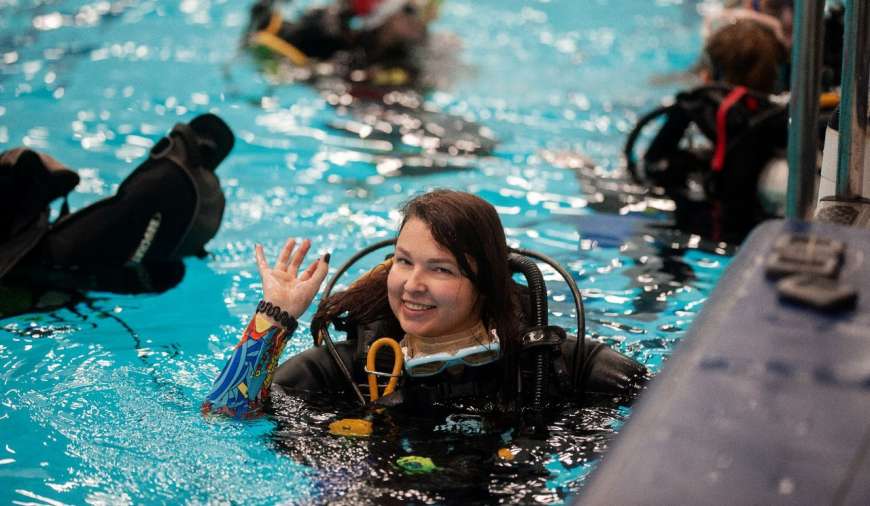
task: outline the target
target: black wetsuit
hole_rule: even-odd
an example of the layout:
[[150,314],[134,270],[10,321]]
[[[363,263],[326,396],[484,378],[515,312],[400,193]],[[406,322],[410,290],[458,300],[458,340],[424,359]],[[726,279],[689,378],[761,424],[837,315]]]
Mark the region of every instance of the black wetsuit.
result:
[[[619,353],[602,343],[585,340],[586,361],[574,370],[573,359],[578,340],[570,336],[561,344],[561,353],[554,355],[549,365],[548,400],[580,401],[584,395],[597,394],[613,397],[632,397],[647,377],[647,369],[641,364]],[[502,374],[499,362],[475,367],[467,366],[456,372],[446,372],[423,378],[401,377],[396,393],[383,399],[384,403],[390,405],[401,404],[409,408],[429,407],[438,402],[463,398],[471,398],[495,400],[501,386]],[[279,366],[274,375],[273,388],[305,397],[322,393],[351,395],[351,388],[326,347],[314,347],[292,357]],[[367,376],[364,370],[365,353],[361,353],[357,341],[354,339],[336,343],[337,352],[350,371],[356,384],[367,384]],[[375,324],[358,329],[357,339],[364,339],[368,343],[387,334],[379,333],[379,325]],[[391,352],[381,352],[378,357],[378,371],[389,371],[392,366]],[[532,380],[527,367],[521,367],[523,374],[522,388],[527,392]]]
[[67,292],[74,301],[78,290],[94,290],[121,293],[161,292],[178,284],[184,273],[183,257],[205,255],[204,245],[217,233],[224,212],[225,198],[215,171],[234,145],[234,135],[227,124],[217,116],[207,113],[177,125],[153,146],[148,156],[120,185],[115,195],[93,203],[72,213],[64,205],[60,218],[50,223],[50,202],[71,192],[79,180],[77,175],[50,157],[25,148],[0,152],[0,292],[0,315],[17,314],[35,305],[45,307],[40,301],[47,291]]

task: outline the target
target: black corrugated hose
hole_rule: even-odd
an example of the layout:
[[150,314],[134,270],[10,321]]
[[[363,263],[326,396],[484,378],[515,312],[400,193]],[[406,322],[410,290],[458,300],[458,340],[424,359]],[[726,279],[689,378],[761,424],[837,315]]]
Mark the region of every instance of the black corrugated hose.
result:
[[[532,315],[532,324],[535,328],[544,329],[548,324],[547,292],[543,276],[534,261],[529,258],[518,253],[511,253],[508,258],[511,268],[522,273],[526,279],[530,292]],[[546,365],[549,350],[547,346],[540,346],[535,352],[534,359],[535,363],[534,384],[531,407],[538,415],[542,410],[547,382],[547,369]]]

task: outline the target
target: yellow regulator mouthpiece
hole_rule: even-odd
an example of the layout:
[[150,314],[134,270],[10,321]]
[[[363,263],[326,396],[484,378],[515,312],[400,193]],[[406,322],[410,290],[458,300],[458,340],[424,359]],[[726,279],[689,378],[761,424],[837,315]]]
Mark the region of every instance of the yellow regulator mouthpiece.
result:
[[330,434],[338,436],[355,437],[367,437],[371,435],[372,431],[372,424],[369,420],[348,418],[346,419],[341,419],[330,423],[329,428]]

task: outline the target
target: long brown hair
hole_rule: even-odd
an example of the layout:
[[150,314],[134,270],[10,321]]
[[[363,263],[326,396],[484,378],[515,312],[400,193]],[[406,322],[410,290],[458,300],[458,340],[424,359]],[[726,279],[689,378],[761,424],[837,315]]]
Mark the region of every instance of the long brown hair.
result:
[[[503,353],[503,368],[502,395],[505,400],[512,400],[517,394],[517,361],[520,337],[517,293],[508,262],[508,248],[503,228],[497,212],[491,204],[473,194],[440,188],[413,198],[402,207],[403,220],[399,232],[410,219],[416,218],[427,224],[435,241],[453,254],[462,274],[470,280],[481,296],[481,319],[489,329],[495,329],[499,336]],[[390,266],[386,263],[385,268],[377,268],[357,280],[346,290],[321,301],[312,324],[312,328],[340,318],[360,324],[386,319],[391,328],[400,329],[398,321],[390,309],[387,294],[387,278]]]

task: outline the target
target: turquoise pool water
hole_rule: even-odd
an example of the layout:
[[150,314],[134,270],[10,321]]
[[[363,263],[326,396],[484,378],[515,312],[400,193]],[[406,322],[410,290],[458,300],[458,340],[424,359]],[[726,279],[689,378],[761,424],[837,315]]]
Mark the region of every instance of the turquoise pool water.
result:
[[[617,168],[623,139],[635,118],[677,88],[650,82],[690,66],[699,45],[696,1],[682,0],[447,1],[434,30],[461,39],[457,70],[427,98],[430,107],[486,125],[499,140],[492,155],[447,160],[463,169],[419,175],[395,175],[377,168],[390,163],[391,150],[329,127],[341,114],[310,86],[272,84],[236,46],[248,16],[244,2],[202,0],[115,2],[0,0],[0,150],[23,144],[46,151],[78,171],[83,181],[70,201],[74,210],[109,195],[171,125],[205,111],[218,112],[237,133],[237,146],[218,170],[229,203],[221,230],[208,247],[209,258],[187,260],[184,279],[166,293],[130,296],[95,292],[66,307],[0,319],[0,502],[51,504],[249,502],[253,504],[384,501],[441,502],[455,497],[448,484],[405,482],[392,463],[403,451],[400,445],[373,456],[367,442],[334,438],[323,433],[339,409],[283,400],[280,417],[247,423],[203,421],[198,407],[260,297],[252,247],[260,241],[273,253],[288,235],[311,237],[318,252],[332,251],[335,267],[360,248],[394,233],[397,206],[413,193],[440,186],[468,189],[498,207],[512,244],[553,255],[572,273],[586,296],[588,336],[605,340],[658,371],[702,305],[730,259],[722,249],[645,224],[662,216],[657,201],[623,202],[624,216],[595,211],[615,191],[570,168],[581,154],[595,160],[604,173]],[[625,408],[566,408],[559,416],[548,440],[529,449],[527,461],[537,474],[507,467],[480,473],[475,502],[559,502],[577,494],[597,458],[630,411]],[[553,321],[574,329],[573,308],[566,286],[548,273]],[[286,354],[309,347],[306,315]]]

